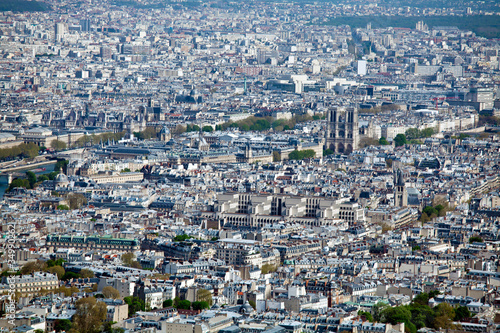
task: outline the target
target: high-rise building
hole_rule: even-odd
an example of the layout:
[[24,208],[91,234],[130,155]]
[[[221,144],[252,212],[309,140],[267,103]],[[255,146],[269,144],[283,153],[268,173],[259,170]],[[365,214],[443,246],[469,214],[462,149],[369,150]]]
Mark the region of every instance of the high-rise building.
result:
[[54,27],[54,37],[55,41],[59,42],[63,40],[68,31],[68,27],[66,23],[56,23]]
[[358,148],[359,140],[358,109],[351,107],[345,108],[337,107],[333,107],[328,110],[327,118],[326,145],[325,149],[329,149],[336,153],[344,153],[348,154],[350,153]]
[[358,60],[357,63],[357,74],[363,76],[367,74],[367,61],[365,60]]
[[90,19],[83,19],[81,20],[80,21],[81,31],[82,31],[86,32],[91,31]]
[[112,51],[110,47],[105,46],[101,46],[100,49],[100,57],[103,59],[108,59],[112,57]]
[[476,108],[480,111],[484,109],[492,109],[494,105],[494,94],[493,89],[489,88],[471,88],[470,91],[470,98],[473,102],[478,103],[479,106]]

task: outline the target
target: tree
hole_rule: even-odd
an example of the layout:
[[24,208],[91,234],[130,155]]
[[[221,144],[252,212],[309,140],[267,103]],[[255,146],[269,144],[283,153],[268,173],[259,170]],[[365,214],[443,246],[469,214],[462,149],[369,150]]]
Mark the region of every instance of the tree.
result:
[[359,145],[359,147],[362,148],[372,146],[376,146],[380,145],[380,144],[379,140],[374,139],[369,137],[364,137],[360,140]]
[[70,210],[70,208],[66,205],[59,205],[55,208],[58,210]]
[[372,307],[373,319],[378,322],[381,321],[381,317],[383,310],[387,308],[388,306],[387,304],[380,302],[378,302]]
[[163,303],[163,306],[164,308],[168,307],[172,307],[173,305],[173,300],[169,299],[167,301],[166,299]]
[[395,146],[397,147],[405,145],[407,143],[406,136],[403,134],[399,134],[394,138]]
[[421,137],[421,133],[419,129],[415,128],[411,128],[407,130],[406,130],[405,134],[406,138],[412,140],[412,139],[416,139]]
[[387,307],[382,310],[381,316],[382,322],[387,323],[394,325],[402,322],[406,324],[411,322],[411,313],[408,308],[404,307]]
[[193,238],[193,237],[186,234],[180,234],[182,235],[178,235],[173,238],[173,241],[176,242],[182,242],[187,240]]
[[54,140],[50,143],[50,147],[57,151],[60,151],[66,149],[67,147],[66,143],[62,141],[58,140]]
[[192,306],[193,310],[201,310],[210,308],[210,306],[208,302],[202,301],[196,301],[192,303]]
[[417,304],[424,305],[428,305],[429,297],[430,296],[426,293],[424,292],[415,296],[412,302]]
[[32,159],[37,156],[38,156],[39,152],[38,146],[34,143],[30,143],[26,144],[22,144],[21,155],[27,158]]
[[178,306],[177,307],[178,309],[182,309],[189,310],[191,307],[191,302],[188,300],[182,300],[178,302]]
[[80,291],[77,287],[73,286],[69,287],[71,288],[64,287],[66,286],[62,286],[60,287],[59,288],[59,293],[65,294],[63,295],[67,297],[74,295],[72,294],[74,294],[79,292]]
[[274,265],[268,264],[263,264],[261,268],[261,273],[263,274],[267,274],[271,272],[275,272],[277,269],[278,268]]
[[57,275],[58,279],[61,280],[65,273],[65,269],[61,266],[52,266],[54,267],[49,267],[47,270],[49,273]]
[[273,151],[273,162],[280,162],[281,160],[281,156],[280,152],[276,151]]
[[45,263],[47,263],[47,267],[50,267],[48,268],[55,266],[62,266],[65,261],[64,259],[60,258],[56,260],[49,260]]
[[422,224],[430,221],[430,219],[428,215],[424,212],[423,212],[420,217],[420,222],[421,220]]
[[80,275],[76,273],[69,271],[68,271],[63,275],[64,276],[60,279],[65,281],[67,280],[76,279],[80,278]]
[[182,125],[177,125],[173,131],[170,133],[177,135],[181,134],[185,132],[186,132],[186,127]]
[[124,302],[128,304],[129,308],[128,310],[130,318],[133,315],[138,311],[144,311],[145,309],[145,304],[143,300],[138,297],[134,296],[129,296],[124,298]]
[[122,327],[114,328],[112,326],[117,323],[113,321],[106,321],[103,326],[102,332],[107,333],[124,333],[125,331]]
[[66,198],[69,204],[70,209],[78,209],[84,205],[88,204],[87,203],[87,200],[85,196],[83,194],[77,193],[70,193]]
[[200,129],[201,128],[197,125],[193,125],[189,124],[186,127],[186,132],[198,132]]
[[137,261],[133,261],[130,266],[132,268],[142,269],[142,268],[141,264]]
[[379,144],[382,145],[389,145],[389,143],[385,137],[381,137],[379,140]]
[[67,160],[58,160],[55,165],[54,167],[54,171],[56,172],[60,172],[61,170],[65,173],[67,173],[67,166],[69,163],[69,161]]
[[10,192],[11,191],[15,188],[24,188],[29,189],[31,188],[30,185],[29,181],[26,179],[22,179],[16,178],[10,183],[9,187],[6,191],[6,192]]
[[304,158],[308,159],[310,158],[314,158],[316,154],[316,152],[315,151],[311,149],[308,149],[303,151],[304,153]]
[[470,244],[477,242],[482,243],[483,241],[483,239],[481,237],[477,236],[473,236],[469,238],[469,243],[472,243]]
[[289,159],[294,160],[301,160],[309,158],[314,158],[316,154],[314,150],[310,149],[306,150],[295,150],[289,154]]
[[438,215],[438,211],[433,207],[431,206],[427,206],[421,211],[431,217],[432,216],[436,217]]
[[212,300],[212,294],[209,290],[205,289],[199,289],[197,292],[197,301],[206,302],[211,306],[213,301]]
[[142,140],[148,140],[152,138],[156,138],[158,133],[154,127],[145,127],[147,128],[140,132],[133,132],[134,136]]
[[181,300],[179,297],[175,297],[173,301],[173,305],[176,309],[178,307]]
[[203,126],[202,131],[205,132],[211,132],[213,131],[213,127],[208,125],[207,126]]
[[431,137],[434,133],[435,135],[435,130],[432,128],[425,128],[425,129],[421,131],[421,136],[419,137],[423,137],[426,138]]
[[37,183],[42,183],[44,181],[49,180],[48,176],[44,175],[40,175],[37,179]]
[[326,156],[334,154],[334,151],[330,149],[327,149],[323,151],[323,156]]
[[437,329],[449,329],[453,327],[452,325],[453,325],[452,321],[455,317],[455,311],[453,307],[449,304],[445,302],[443,302],[436,306],[435,309],[436,317],[434,321],[434,327]]
[[471,314],[469,310],[466,306],[458,306],[455,310],[455,315],[454,320],[456,321],[460,321],[464,319],[472,317],[471,316]]
[[35,272],[44,271],[47,269],[47,265],[44,261],[36,260],[38,261],[33,261],[29,262],[22,266],[20,270],[21,275],[25,275],[34,273]]
[[37,178],[35,173],[31,171],[27,171],[26,174],[27,179],[30,185],[30,188],[33,188],[34,184],[37,182]]
[[73,326],[72,331],[80,333],[97,333],[101,331],[101,327],[106,317],[107,312],[107,308],[105,303],[97,301],[95,297],[88,297],[81,299],[77,300],[75,304],[76,312],[73,318]]
[[54,323],[54,329],[56,332],[60,332],[63,331],[67,332],[71,329],[72,325],[71,321],[67,319],[56,319]]
[[387,158],[385,162],[386,162],[387,169],[388,168],[392,168],[393,164],[393,160],[389,158],[388,159]]
[[79,274],[81,277],[82,278],[91,278],[95,277],[95,275],[93,271],[89,269],[85,269],[85,268],[80,270]]
[[364,311],[360,311],[362,310],[358,311],[358,315],[360,316],[364,316],[369,322],[373,322],[374,321],[373,318],[372,314],[368,312]]
[[119,291],[111,286],[107,286],[103,288],[102,293],[106,298],[109,298],[116,299],[120,298],[120,294]]
[[134,253],[130,252],[126,253],[124,253],[121,257],[122,262],[127,266],[130,266],[135,258],[136,257]]

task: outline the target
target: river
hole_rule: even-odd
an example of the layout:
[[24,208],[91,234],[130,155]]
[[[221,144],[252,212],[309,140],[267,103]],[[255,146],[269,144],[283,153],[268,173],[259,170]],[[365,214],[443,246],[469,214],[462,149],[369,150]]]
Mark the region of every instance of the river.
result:
[[[0,199],[2,199],[5,192],[9,185],[8,182],[8,177],[5,175],[1,175],[0,178]],[[35,172],[36,176],[37,175],[47,174],[53,171],[55,166],[55,161],[54,164],[49,164],[42,167],[36,167],[36,166],[31,169],[32,170],[39,168],[45,168],[45,171]],[[24,171],[19,171],[19,173],[23,173],[31,170],[22,170]]]

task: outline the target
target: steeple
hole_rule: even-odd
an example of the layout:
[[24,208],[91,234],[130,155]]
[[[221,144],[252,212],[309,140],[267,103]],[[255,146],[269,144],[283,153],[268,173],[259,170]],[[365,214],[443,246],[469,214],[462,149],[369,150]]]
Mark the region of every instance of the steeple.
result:
[[400,169],[397,169],[394,173],[394,203],[396,207],[406,207],[408,204],[408,197],[407,190],[405,184],[403,173]]

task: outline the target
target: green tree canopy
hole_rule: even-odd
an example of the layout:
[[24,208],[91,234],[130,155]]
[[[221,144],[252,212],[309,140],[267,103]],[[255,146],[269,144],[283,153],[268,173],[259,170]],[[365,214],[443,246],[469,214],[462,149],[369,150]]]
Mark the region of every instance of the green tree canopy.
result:
[[362,311],[360,311],[362,310],[358,311],[358,315],[360,316],[364,316],[369,322],[373,322],[374,320],[372,314],[370,312]]
[[192,306],[193,310],[202,310],[210,308],[210,306],[208,302],[204,301],[196,301],[192,303]]
[[189,310],[191,307],[191,302],[188,300],[182,300],[178,302],[178,306],[177,307],[178,309],[182,309]]
[[477,236],[473,236],[469,238],[469,243],[473,243],[477,242],[482,243],[483,241],[483,239],[481,237]]
[[193,238],[193,237],[186,234],[181,234],[183,235],[178,235],[173,238],[173,241],[176,242],[180,242],[185,241],[189,239]]
[[68,160],[57,160],[57,161],[54,167],[54,171],[57,172],[64,171],[62,172],[67,173],[67,166],[69,162]]
[[379,140],[379,144],[382,145],[389,145],[389,143],[385,137],[381,137]]
[[37,181],[37,177],[35,173],[31,171],[27,171],[26,174],[27,179],[30,185],[30,188],[34,188],[33,187]]
[[202,131],[205,132],[211,132],[213,131],[213,127],[208,125],[204,126],[203,125]]
[[406,136],[403,134],[399,134],[394,138],[395,146],[397,147],[405,145],[407,143]]
[[145,309],[145,304],[143,300],[138,297],[134,296],[127,296],[129,297],[124,297],[124,301],[128,304],[129,308],[129,317],[133,316],[137,311],[144,311]]
[[316,153],[315,151],[311,149],[306,149],[308,150],[295,150],[289,154],[289,159],[294,160],[301,160],[315,157]]
[[65,331],[67,332],[71,329],[72,325],[71,321],[67,319],[56,319],[54,323],[54,330],[57,332]]
[[28,179],[15,178],[9,185],[9,186],[6,191],[7,192],[9,192],[16,188],[23,188],[30,189],[31,187],[29,182]]
[[327,149],[323,151],[323,156],[326,156],[334,154],[334,151],[330,149]]

